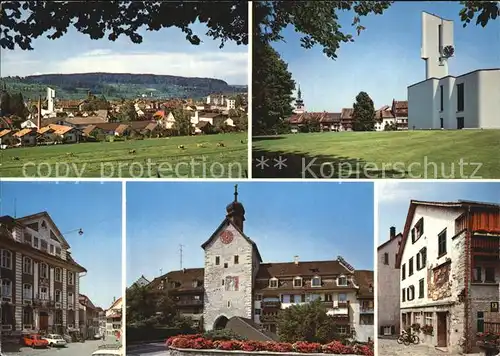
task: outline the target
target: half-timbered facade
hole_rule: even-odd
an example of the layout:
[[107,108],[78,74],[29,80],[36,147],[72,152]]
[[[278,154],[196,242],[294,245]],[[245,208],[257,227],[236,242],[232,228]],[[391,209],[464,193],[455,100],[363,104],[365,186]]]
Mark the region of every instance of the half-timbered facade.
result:
[[0,217],[0,268],[1,290],[1,326],[3,334],[14,331],[33,331],[62,332],[72,328],[77,329],[79,324],[79,273],[87,271],[71,258],[69,245],[47,212],[36,214],[19,218],[13,218],[9,216]]
[[424,343],[454,352],[467,353],[473,351],[476,343],[476,333],[490,330],[497,332],[500,321],[498,310],[500,299],[500,205],[495,204],[465,201],[443,203],[411,200],[396,264],[400,270],[400,291],[401,326],[406,328],[416,324],[422,333],[421,339]]

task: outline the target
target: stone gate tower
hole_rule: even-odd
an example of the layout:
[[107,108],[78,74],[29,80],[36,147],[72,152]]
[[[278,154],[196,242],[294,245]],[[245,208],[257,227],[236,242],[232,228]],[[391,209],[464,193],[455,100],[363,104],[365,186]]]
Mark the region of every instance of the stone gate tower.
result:
[[204,308],[203,317],[205,330],[224,328],[228,320],[232,317],[240,317],[253,319],[253,290],[255,278],[261,258],[255,243],[244,234],[243,229],[245,218],[245,210],[242,203],[238,201],[237,185],[235,185],[234,199],[226,208],[226,217],[212,235],[202,246],[205,252],[204,281]]

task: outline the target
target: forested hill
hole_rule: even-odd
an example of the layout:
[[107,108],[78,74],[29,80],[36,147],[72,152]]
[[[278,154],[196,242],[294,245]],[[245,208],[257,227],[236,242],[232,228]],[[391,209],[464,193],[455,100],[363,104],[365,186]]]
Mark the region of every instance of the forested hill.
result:
[[144,95],[164,98],[173,97],[191,97],[195,98],[203,97],[215,92],[230,93],[239,93],[246,91],[246,87],[228,85],[224,80],[209,78],[184,77],[168,75],[117,73],[77,73],[75,74],[46,74],[23,77],[6,77],[2,79],[12,91],[20,91],[28,97],[44,94],[47,86],[53,87],[56,91],[58,97],[77,97],[89,91],[96,95],[100,94],[110,97],[121,97],[128,98]]

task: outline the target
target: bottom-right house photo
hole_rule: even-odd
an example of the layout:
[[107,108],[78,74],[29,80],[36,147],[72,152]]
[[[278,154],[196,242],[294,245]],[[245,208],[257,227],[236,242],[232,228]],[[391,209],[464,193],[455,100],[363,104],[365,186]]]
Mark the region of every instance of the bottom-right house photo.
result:
[[459,355],[468,354],[499,355],[500,350],[500,183],[488,182],[446,182],[440,183],[391,182],[377,182],[378,226],[377,262],[376,262],[378,355]]

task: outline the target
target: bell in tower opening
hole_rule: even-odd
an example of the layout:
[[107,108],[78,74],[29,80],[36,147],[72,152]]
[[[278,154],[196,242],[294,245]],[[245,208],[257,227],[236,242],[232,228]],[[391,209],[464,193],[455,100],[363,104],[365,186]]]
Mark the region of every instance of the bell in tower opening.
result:
[[234,188],[235,188],[234,195],[234,200],[226,207],[227,215],[227,216],[242,233],[243,231],[243,224],[245,220],[245,210],[242,204],[243,203],[238,202],[238,193],[237,189],[238,185],[236,184]]

